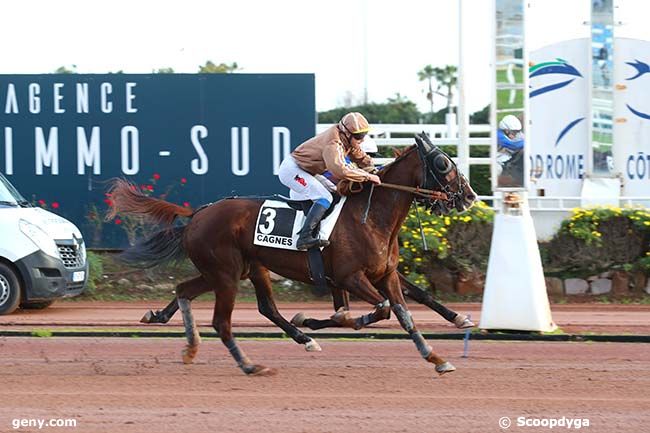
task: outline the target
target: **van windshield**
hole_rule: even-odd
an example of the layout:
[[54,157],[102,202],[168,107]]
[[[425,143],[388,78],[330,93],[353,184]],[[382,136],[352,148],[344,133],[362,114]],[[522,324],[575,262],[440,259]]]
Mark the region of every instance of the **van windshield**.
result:
[[8,180],[0,173],[0,205],[27,206],[29,206],[29,204],[24,198]]

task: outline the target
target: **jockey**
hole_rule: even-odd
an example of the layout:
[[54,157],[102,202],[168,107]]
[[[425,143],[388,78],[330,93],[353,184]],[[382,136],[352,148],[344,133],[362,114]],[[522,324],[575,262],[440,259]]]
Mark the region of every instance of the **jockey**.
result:
[[[314,202],[307,215],[296,244],[297,250],[307,250],[315,246],[324,247],[330,244],[327,240],[322,240],[312,235],[333,200],[333,196],[326,184],[328,180],[324,175],[329,171],[329,180],[349,180],[355,182],[364,182],[369,181],[377,184],[381,183],[379,177],[369,172],[373,167],[371,158],[361,149],[361,145],[369,129],[369,124],[363,115],[357,112],[352,112],[343,116],[339,123],[299,145],[280,165],[278,176],[281,182],[291,190],[290,198],[300,200],[310,200]],[[358,166],[358,168],[347,162],[346,157]]]
[[497,138],[497,154],[496,159],[498,163],[497,170],[499,175],[503,169],[503,166],[514,157],[514,155],[522,151],[524,146],[524,137],[522,131],[522,125],[519,119],[513,115],[507,115],[498,123]]

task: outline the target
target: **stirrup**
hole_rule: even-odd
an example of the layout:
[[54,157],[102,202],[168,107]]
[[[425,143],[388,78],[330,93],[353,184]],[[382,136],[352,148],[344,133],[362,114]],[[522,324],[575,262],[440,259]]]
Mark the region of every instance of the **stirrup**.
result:
[[327,240],[316,238],[307,239],[303,241],[299,238],[297,242],[296,247],[299,251],[306,251],[314,247],[319,247],[319,248],[328,246],[331,243]]

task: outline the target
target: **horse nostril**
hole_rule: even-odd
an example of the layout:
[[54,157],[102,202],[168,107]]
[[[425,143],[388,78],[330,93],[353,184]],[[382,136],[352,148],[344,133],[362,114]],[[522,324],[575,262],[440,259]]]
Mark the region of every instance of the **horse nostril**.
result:
[[472,193],[466,195],[466,200],[472,202],[476,200],[476,195]]

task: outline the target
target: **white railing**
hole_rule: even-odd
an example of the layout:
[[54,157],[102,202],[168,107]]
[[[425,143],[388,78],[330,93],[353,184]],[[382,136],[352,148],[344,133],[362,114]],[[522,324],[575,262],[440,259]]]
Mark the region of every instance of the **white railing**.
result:
[[[418,133],[425,132],[430,138],[433,144],[437,146],[449,145],[458,146],[458,140],[455,125],[437,124],[373,124],[371,130],[370,134],[379,147],[398,147],[410,145],[414,143],[413,137],[401,138],[394,138],[393,136],[399,134],[399,135],[408,134],[414,135]],[[468,142],[468,146],[491,146],[491,141],[490,137],[472,137],[472,134],[488,134],[492,131],[490,125],[486,124],[469,125],[468,130],[469,135]],[[488,157],[469,157],[466,165],[490,165],[492,160]],[[317,134],[332,126],[332,124],[317,124]],[[378,158],[374,161],[379,164],[383,164],[392,161],[392,158]],[[457,158],[453,158],[456,163],[461,165]]]
[[[401,138],[394,138],[393,135],[415,134],[423,132],[427,133],[431,139],[432,143],[438,146],[445,145],[457,146],[459,141],[456,135],[450,136],[450,131],[455,131],[453,125],[439,124],[373,124],[370,133],[379,147],[401,147],[411,145],[414,141],[413,137]],[[541,196],[536,196],[528,195],[529,206],[532,211],[551,212],[561,211],[566,212],[581,206],[582,197]],[[469,125],[468,131],[470,135],[468,142],[468,146],[491,146],[491,137],[471,137],[472,134],[491,134],[491,126],[486,124]],[[641,206],[650,207],[650,197],[631,197],[623,196],[619,198],[620,206]],[[468,165],[491,165],[491,157],[468,157]],[[493,195],[478,197],[484,200],[489,200],[496,204],[502,197]],[[384,164],[390,162],[393,158],[375,158],[376,164]],[[317,124],[317,132],[319,133],[333,125],[331,124]],[[457,164],[457,158],[453,158]]]

